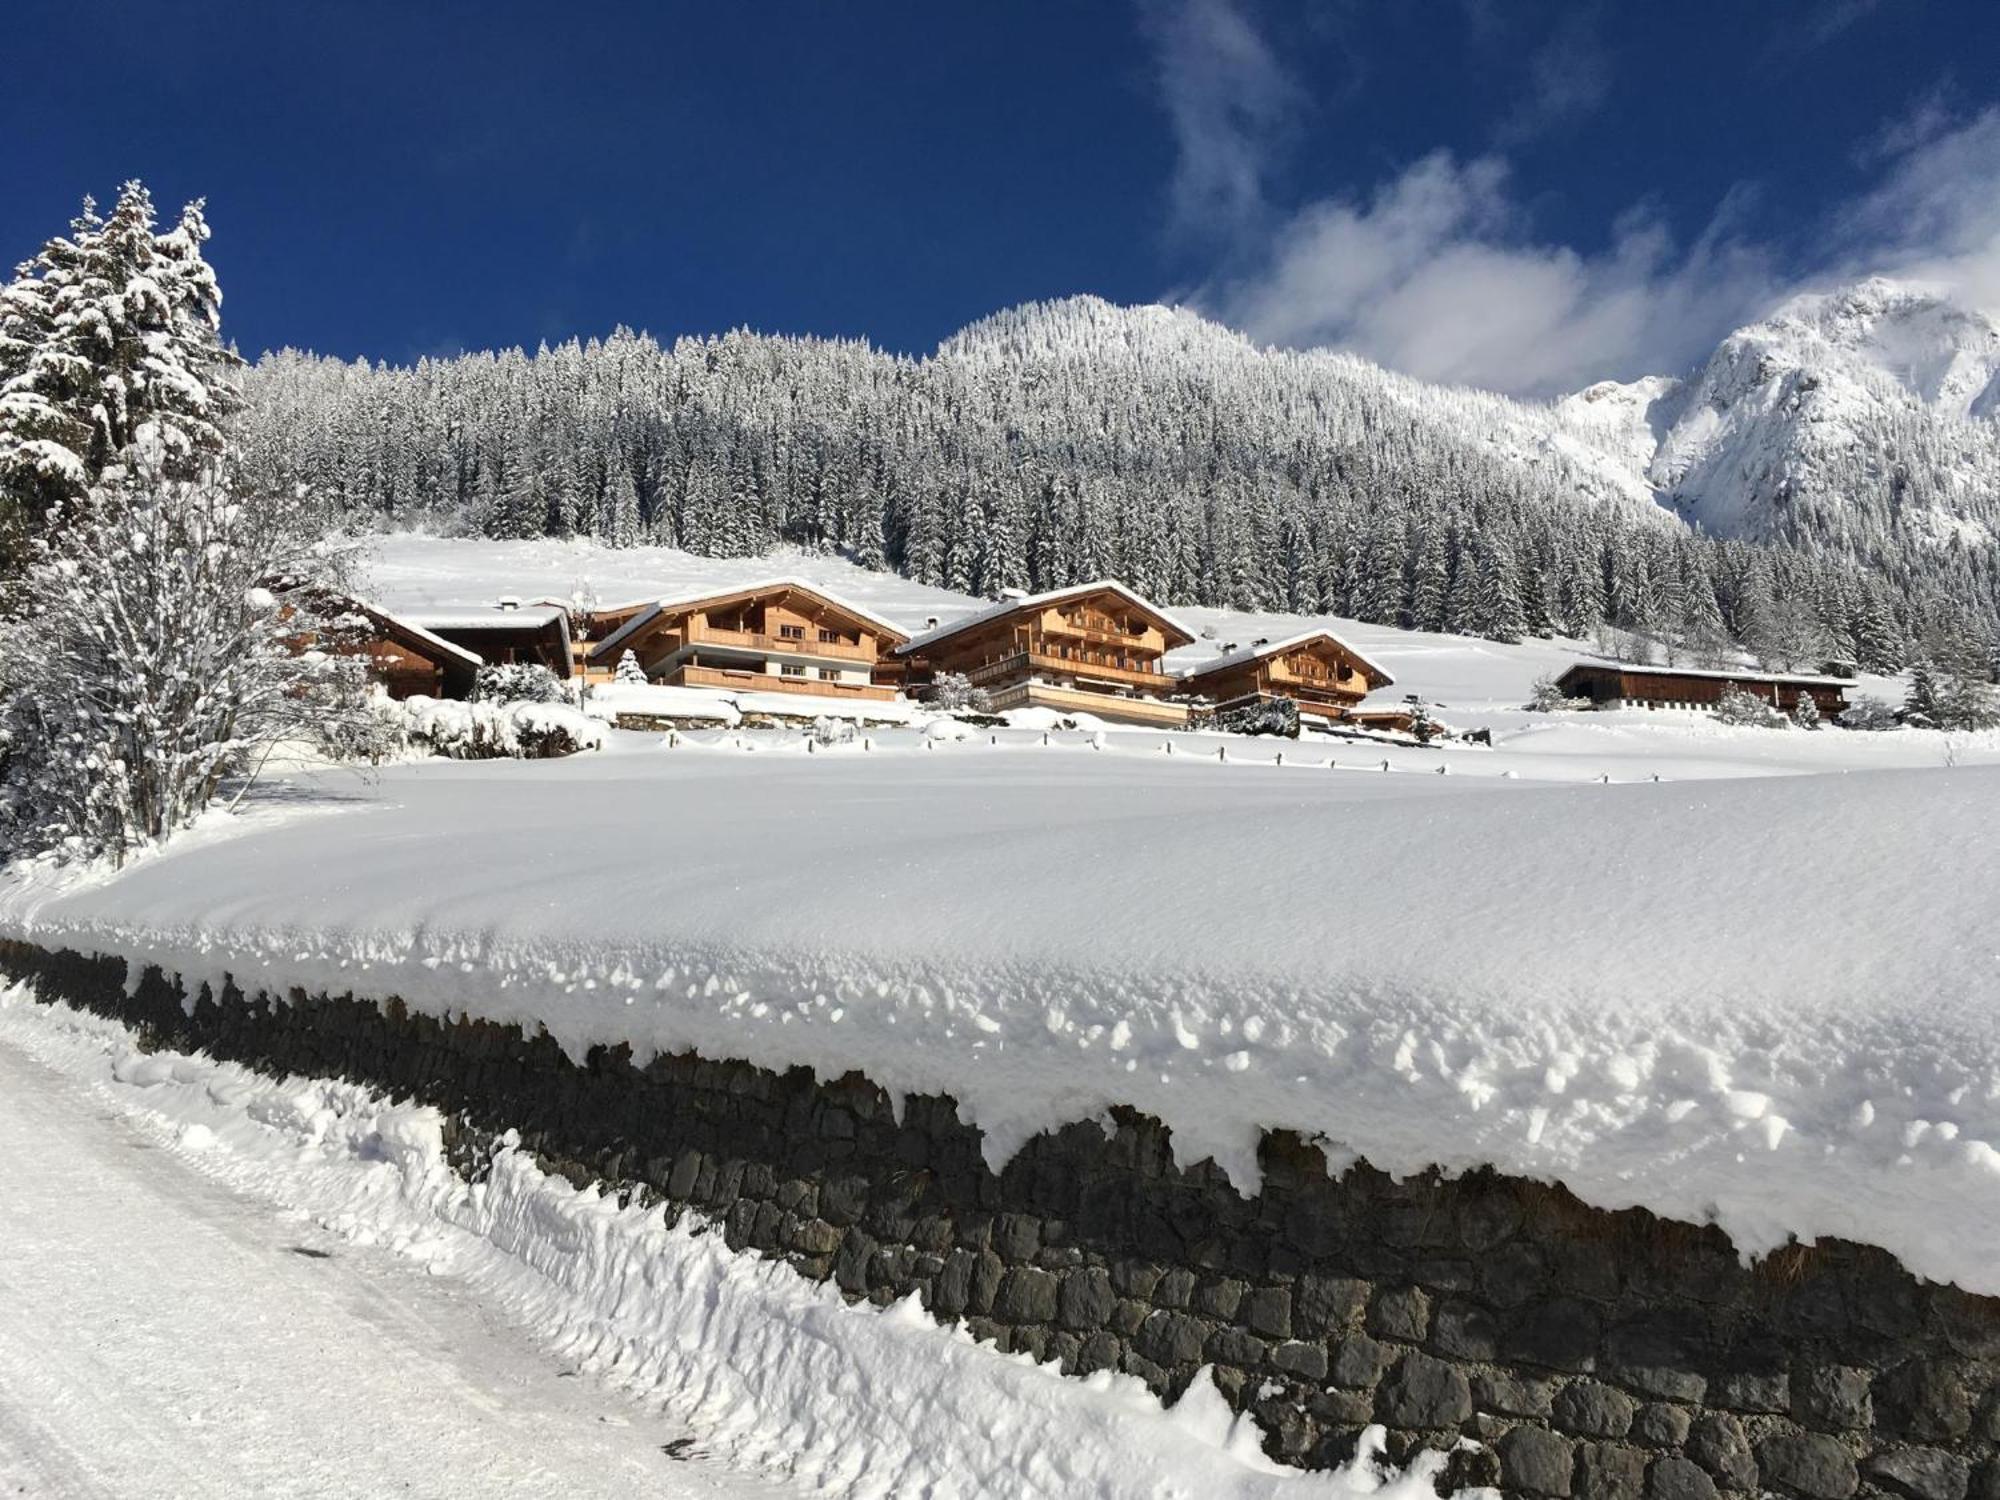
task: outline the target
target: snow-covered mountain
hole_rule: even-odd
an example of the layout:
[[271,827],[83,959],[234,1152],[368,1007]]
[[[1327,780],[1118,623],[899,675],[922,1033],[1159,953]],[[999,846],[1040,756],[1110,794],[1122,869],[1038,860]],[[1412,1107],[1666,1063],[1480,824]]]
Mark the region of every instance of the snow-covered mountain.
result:
[[1914,543],[2000,538],[2000,326],[1931,289],[1872,277],[1839,290],[1796,297],[1767,319],[1731,333],[1691,377],[1599,383],[1556,404],[1569,421],[1587,425],[1686,518],[1716,536],[1807,539],[1865,551],[1888,537]]

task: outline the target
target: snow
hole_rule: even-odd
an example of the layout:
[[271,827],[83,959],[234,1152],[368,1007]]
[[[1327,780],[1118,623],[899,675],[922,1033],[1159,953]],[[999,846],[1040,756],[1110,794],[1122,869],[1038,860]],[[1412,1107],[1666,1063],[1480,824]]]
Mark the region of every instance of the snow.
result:
[[590,686],[584,707],[592,716],[609,720],[624,714],[672,719],[702,719],[733,727],[742,715],[729,695],[714,690],[648,683],[626,683],[613,681]]
[[[720,1237],[550,1178],[509,1145],[477,1187],[448,1169],[439,1114],[331,1080],[272,1079],[203,1058],[141,1051],[131,1034],[93,1018],[33,1005],[19,987],[0,991],[0,1144],[14,1174],[0,1240],[9,1277],[51,1277],[0,1329],[0,1399],[0,1435],[0,1477],[36,1494],[89,1466],[75,1493],[526,1495],[922,1496],[937,1500],[1248,1500],[1430,1496],[1436,1455],[1391,1478],[1366,1465],[1311,1476],[1273,1466],[1205,1379],[1168,1410],[1134,1378],[1104,1374],[1078,1382],[935,1325],[912,1303],[856,1307],[778,1264],[729,1253]],[[496,1318],[531,1332],[582,1382],[522,1354]],[[696,1457],[678,1465],[659,1451],[666,1438]],[[17,1441],[14,1411],[34,1425]]]
[[611,753],[557,762],[398,765],[364,786],[339,776],[295,776],[245,820],[215,826],[111,877],[71,880],[20,869],[0,889],[0,933],[149,959],[198,979],[232,971],[270,985],[400,996],[419,1010],[544,1025],[576,1056],[598,1041],[867,1074],[893,1091],[953,1093],[998,1163],[1035,1132],[1127,1103],[1168,1122],[1182,1161],[1211,1157],[1250,1190],[1260,1128],[1290,1128],[1337,1143],[1396,1173],[1480,1165],[1565,1184],[1588,1202],[1720,1224],[1747,1253],[1830,1233],[1882,1245],[1924,1276],[2000,1293],[1989,1245],[2000,1231],[2000,942],[1995,942],[2000,768],[1772,776],[1737,748],[1756,735],[1806,757],[1919,736],[1719,730],[1705,781],[1635,777],[1632,746],[1598,745],[1624,785],[1598,785],[1566,738],[1631,732],[1557,716],[1490,750],[1361,747],[1220,740],[1224,762],[1197,736],[1002,730],[954,744],[895,729],[811,755],[801,734],[612,735]]
[[381,702],[379,709],[391,722],[432,751],[449,756],[521,756],[553,738],[579,750],[603,749],[607,730],[595,719],[565,704],[547,703],[442,700],[414,694],[405,700]]
[[547,605],[523,605],[515,607],[494,606],[485,608],[423,609],[405,613],[400,617],[408,623],[431,632],[455,630],[461,631],[514,629],[537,630],[559,621],[567,622],[567,613],[563,608]]

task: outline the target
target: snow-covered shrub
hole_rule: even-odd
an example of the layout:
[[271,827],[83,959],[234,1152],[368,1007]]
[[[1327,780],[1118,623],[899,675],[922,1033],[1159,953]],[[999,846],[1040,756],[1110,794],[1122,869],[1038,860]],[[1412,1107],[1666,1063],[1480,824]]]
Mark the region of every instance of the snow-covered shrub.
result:
[[1895,708],[1880,698],[1864,695],[1856,698],[1837,718],[1836,722],[1843,728],[1862,731],[1887,731],[1900,727],[1901,721]]
[[856,725],[851,719],[822,715],[813,720],[810,730],[811,737],[818,745],[829,746],[850,743],[857,738]]
[[627,647],[621,654],[617,662],[615,679],[618,683],[630,685],[642,685],[647,683],[648,679],[633,650]]
[[406,745],[417,751],[455,759],[556,758],[586,750],[602,749],[607,732],[600,722],[567,705],[534,702],[452,701],[417,695],[400,702],[386,701],[380,710],[399,731]]
[[947,672],[937,674],[930,688],[927,700],[930,705],[942,711],[951,712],[966,710],[979,714],[990,714],[992,710],[990,695],[982,688],[973,687],[967,675]]
[[1582,711],[1592,707],[1591,699],[1583,698],[1572,698],[1564,695],[1553,676],[1544,675],[1533,682],[1530,701],[1524,706],[1526,711],[1541,712]]
[[471,697],[476,701],[502,704],[519,703],[561,704],[569,702],[569,694],[563,682],[547,667],[539,663],[483,665],[477,671]]
[[1713,710],[1713,716],[1722,723],[1737,727],[1786,728],[1791,722],[1768,702],[1736,684],[1726,685]]
[[1296,701],[1288,698],[1268,698],[1218,710],[1210,710],[1191,717],[1191,727],[1250,736],[1271,736],[1297,738],[1299,731],[1299,713]]
[[1819,730],[1824,722],[1814,697],[1810,692],[1800,691],[1793,710],[1793,722],[1801,729],[1810,731]]

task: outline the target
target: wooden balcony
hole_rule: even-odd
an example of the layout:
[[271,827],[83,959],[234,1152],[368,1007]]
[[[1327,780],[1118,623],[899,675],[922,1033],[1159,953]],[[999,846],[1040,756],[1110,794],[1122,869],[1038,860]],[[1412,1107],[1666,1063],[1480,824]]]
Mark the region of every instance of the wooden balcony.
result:
[[893,700],[897,693],[893,687],[831,681],[810,677],[799,677],[753,671],[732,671],[692,665],[681,665],[661,679],[670,685],[721,688],[739,691],[769,691],[882,701]]
[[818,640],[816,631],[809,630],[805,637],[784,637],[757,632],[726,630],[690,621],[684,633],[686,642],[696,644],[702,643],[775,653],[788,653],[849,661],[872,665],[877,659],[876,648]]
[[1172,689],[1175,680],[1158,670],[1139,670],[1035,651],[1019,651],[969,669],[966,674],[973,686],[986,686],[1029,677],[1039,673],[1096,680],[1131,687],[1147,694],[1163,696]]

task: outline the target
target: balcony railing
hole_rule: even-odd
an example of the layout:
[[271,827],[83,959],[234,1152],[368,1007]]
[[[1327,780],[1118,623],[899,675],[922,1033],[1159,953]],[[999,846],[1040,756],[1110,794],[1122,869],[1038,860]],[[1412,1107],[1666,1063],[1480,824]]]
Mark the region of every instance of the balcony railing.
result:
[[762,651],[808,655],[870,663],[877,659],[876,649],[840,642],[822,642],[813,632],[804,637],[789,637],[758,632],[727,630],[690,621],[686,634],[688,642],[733,646]]
[[1142,670],[1035,651],[1019,651],[970,668],[966,674],[973,686],[983,686],[995,682],[1042,672],[1116,682],[1157,694],[1168,690],[1173,680],[1156,669]]

